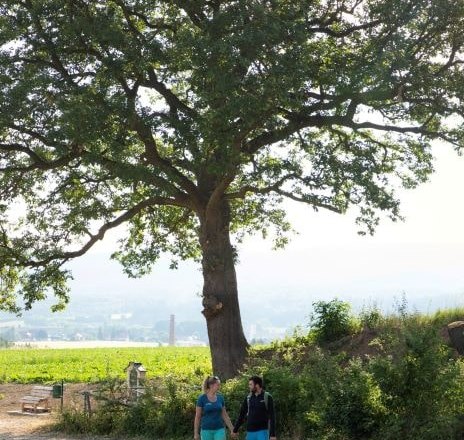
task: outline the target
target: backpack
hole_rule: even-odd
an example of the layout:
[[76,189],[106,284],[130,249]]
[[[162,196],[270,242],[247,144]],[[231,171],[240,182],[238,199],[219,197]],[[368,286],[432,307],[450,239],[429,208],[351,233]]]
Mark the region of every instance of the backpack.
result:
[[[267,412],[268,410],[268,402],[270,394],[266,391],[264,391],[264,401]],[[247,415],[249,414],[250,402],[250,398],[251,400],[252,393],[249,393],[247,396],[247,402],[248,410]]]

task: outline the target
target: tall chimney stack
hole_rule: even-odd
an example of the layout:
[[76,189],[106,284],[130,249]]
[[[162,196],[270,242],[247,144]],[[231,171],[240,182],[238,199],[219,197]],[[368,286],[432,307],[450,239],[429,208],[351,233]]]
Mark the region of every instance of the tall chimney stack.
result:
[[169,346],[174,346],[175,344],[175,316],[173,313],[171,316],[170,314],[170,319],[169,338]]

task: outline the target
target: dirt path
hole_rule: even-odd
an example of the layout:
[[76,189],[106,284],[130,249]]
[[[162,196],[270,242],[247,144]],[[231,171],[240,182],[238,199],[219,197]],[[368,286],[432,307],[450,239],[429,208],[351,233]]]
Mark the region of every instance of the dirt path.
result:
[[[95,436],[79,436],[62,434],[49,431],[54,421],[53,416],[33,417],[35,416],[14,416],[3,413],[0,418],[0,440],[27,440],[31,439],[44,440],[81,440],[88,439],[97,440]],[[99,440],[108,439],[104,437],[99,437]]]
[[[120,440],[115,438],[88,436],[76,436],[50,432],[60,408],[60,399],[52,399],[52,412],[48,414],[32,415],[14,415],[10,412],[18,412],[20,408],[20,399],[28,393],[32,386],[30,385],[4,384],[0,386],[0,440],[66,440]],[[65,386],[65,405],[68,409],[81,406],[82,396],[80,392],[88,387],[82,384],[73,384]]]

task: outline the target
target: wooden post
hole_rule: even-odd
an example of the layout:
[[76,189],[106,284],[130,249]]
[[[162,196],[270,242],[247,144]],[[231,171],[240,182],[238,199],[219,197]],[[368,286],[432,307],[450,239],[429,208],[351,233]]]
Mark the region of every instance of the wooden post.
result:
[[90,393],[89,391],[85,391],[81,393],[84,395],[84,413],[88,415],[89,417],[91,414],[91,408],[90,397]]

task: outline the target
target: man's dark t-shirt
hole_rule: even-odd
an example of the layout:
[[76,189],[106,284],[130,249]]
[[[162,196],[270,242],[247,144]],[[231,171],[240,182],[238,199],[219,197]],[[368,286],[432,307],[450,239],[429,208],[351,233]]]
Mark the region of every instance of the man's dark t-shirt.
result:
[[253,392],[249,399],[249,410],[248,407],[248,397],[245,398],[241,406],[240,413],[234,427],[234,432],[238,432],[239,428],[247,417],[247,432],[253,432],[270,429],[269,430],[270,437],[275,437],[275,414],[273,400],[271,395],[268,395],[268,408],[266,408],[263,390],[258,396]]

